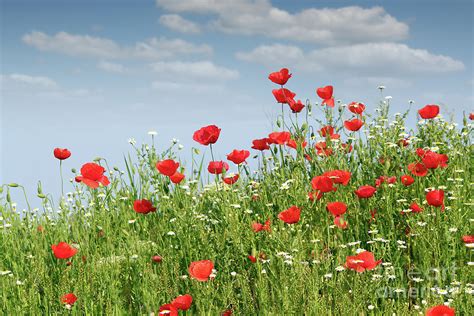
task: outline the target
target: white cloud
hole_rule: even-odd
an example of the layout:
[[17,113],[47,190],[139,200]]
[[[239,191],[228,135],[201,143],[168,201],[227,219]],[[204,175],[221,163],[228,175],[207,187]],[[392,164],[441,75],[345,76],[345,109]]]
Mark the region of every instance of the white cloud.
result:
[[100,61],[97,65],[97,68],[105,71],[108,72],[121,74],[127,72],[128,70],[121,64],[104,61]]
[[49,35],[42,32],[35,31],[25,34],[22,38],[23,42],[42,51],[46,51],[60,53],[71,56],[90,57],[113,59],[123,59],[127,58],[144,59],[159,59],[172,57],[178,54],[182,55],[193,54],[201,54],[208,55],[212,54],[212,49],[209,45],[203,44],[197,45],[180,39],[152,38],[136,43],[132,46],[121,46],[112,40],[105,38],[95,37],[87,35],[77,35],[64,32],[60,32],[54,35]]
[[414,49],[404,44],[392,43],[368,43],[346,46],[322,48],[305,53],[299,48],[295,46],[277,44],[257,47],[252,52],[237,52],[236,57],[241,60],[263,64],[269,67],[291,66],[302,71],[312,72],[335,71],[346,73],[360,74],[378,76],[411,75],[431,73],[442,73],[460,71],[465,68],[463,63],[448,56],[433,54],[423,49]]
[[272,38],[283,39],[322,44],[331,45],[387,41],[398,41],[404,39],[408,36],[409,28],[407,24],[399,21],[390,15],[381,7],[364,8],[356,6],[351,6],[339,8],[313,8],[305,9],[294,14],[272,6],[269,0],[185,0],[181,1],[169,0],[156,0],[157,5],[171,12],[191,12],[201,14],[212,14],[216,16],[210,23],[216,29],[228,33],[233,33],[249,35],[262,35]]
[[158,62],[151,64],[152,69],[162,77],[171,78],[177,77],[198,79],[225,80],[237,79],[239,76],[239,71],[216,65],[210,61],[186,62],[174,61],[172,62]]
[[55,89],[60,86],[53,80],[47,77],[41,76],[32,76],[24,74],[13,73],[8,75],[1,75],[0,80],[2,87],[2,89],[11,84],[27,85],[32,87],[50,89]]
[[183,33],[188,33],[193,34],[200,33],[200,26],[195,23],[184,18],[179,15],[175,14],[165,14],[167,15],[162,15],[159,20],[160,23],[165,26],[175,31],[177,31]]

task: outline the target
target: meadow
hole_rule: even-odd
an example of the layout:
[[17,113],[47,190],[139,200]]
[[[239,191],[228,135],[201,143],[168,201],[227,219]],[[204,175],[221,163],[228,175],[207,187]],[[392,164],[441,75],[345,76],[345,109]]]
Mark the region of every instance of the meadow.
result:
[[[286,85],[291,76],[285,68],[269,75],[277,104],[271,104],[279,114],[274,130],[249,141],[249,148],[238,148],[227,155],[227,161],[214,161],[222,130],[216,125],[208,125],[190,135],[196,142],[191,162],[180,161],[178,143],[165,149],[154,132],[150,132],[150,144],[138,144],[131,139],[131,153],[126,155],[121,166],[110,166],[105,158],[98,158],[81,166],[70,166],[67,159],[72,154],[68,149],[56,148],[50,159],[58,159],[58,176],[74,188],[57,199],[42,190],[40,182],[35,199],[27,198],[27,208],[21,212],[11,197],[12,190],[23,190],[21,183],[2,184],[0,192],[0,314],[9,315],[310,315],[471,315],[473,303],[473,177],[472,113],[458,124],[443,119],[443,107],[437,105],[415,106],[403,113],[391,113],[390,98],[382,98],[379,104],[371,105],[334,99],[332,86],[318,88],[316,102],[300,102]],[[419,118],[416,126],[409,127],[405,122],[410,115]]]

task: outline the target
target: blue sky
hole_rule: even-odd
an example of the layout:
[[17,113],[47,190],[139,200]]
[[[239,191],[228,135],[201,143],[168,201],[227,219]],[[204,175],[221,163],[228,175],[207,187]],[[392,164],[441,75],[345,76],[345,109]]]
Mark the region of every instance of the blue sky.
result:
[[219,1],[215,0],[99,1],[49,1],[3,0],[1,11],[1,155],[0,182],[19,182],[34,190],[37,180],[43,180],[46,191],[57,193],[59,188],[57,162],[52,157],[53,147],[69,147],[74,154],[64,165],[77,168],[97,156],[105,157],[114,165],[122,166],[122,155],[130,150],[127,139],[133,136],[139,142],[148,141],[147,130],[157,130],[159,144],[165,148],[174,136],[183,142],[182,159],[188,159],[192,143],[192,132],[203,125],[216,124],[223,128],[217,150],[221,159],[234,148],[249,148],[252,139],[263,137],[271,131],[272,121],[279,109],[271,95],[272,83],[266,78],[268,73],[284,66],[290,68],[293,76],[288,85],[302,99],[316,101],[315,88],[329,84],[334,85],[336,98],[346,103],[360,101],[365,103],[369,111],[374,108],[379,96],[378,85],[386,85],[385,94],[392,96],[393,113],[408,108],[408,100],[414,100],[417,108],[429,103],[441,104],[444,115],[455,113],[455,120],[473,109],[473,1],[285,1],[249,0]]

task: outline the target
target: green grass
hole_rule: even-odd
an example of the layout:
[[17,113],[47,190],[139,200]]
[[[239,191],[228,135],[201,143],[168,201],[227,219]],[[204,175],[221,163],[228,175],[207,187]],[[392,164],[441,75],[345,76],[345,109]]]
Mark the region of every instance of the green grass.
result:
[[[432,306],[448,302],[458,315],[468,315],[473,305],[472,250],[466,247],[460,237],[473,234],[472,170],[473,166],[472,125],[465,119],[462,125],[456,126],[439,118],[423,121],[412,131],[404,126],[408,113],[388,117],[388,105],[382,104],[375,117],[364,115],[366,124],[359,132],[349,133],[343,129],[340,115],[348,111],[336,105],[334,111],[313,106],[314,113],[307,107],[302,120],[286,119],[295,138],[304,137],[309,141],[306,149],[272,145],[272,150],[258,155],[254,168],[241,169],[241,179],[232,186],[224,185],[211,174],[209,184],[201,185],[201,179],[208,179],[206,167],[209,159],[194,150],[192,165],[187,167],[188,178],[177,186],[156,171],[155,163],[165,157],[177,158],[176,145],[161,151],[153,145],[134,146],[135,155],[127,155],[121,168],[110,168],[104,159],[96,160],[107,169],[111,185],[93,190],[80,183],[73,183],[74,190],[58,202],[38,188],[38,198],[28,202],[34,207],[41,205],[40,210],[27,210],[21,216],[10,196],[10,190],[22,190],[14,184],[3,184],[0,200],[0,315],[35,315],[58,314],[89,315],[158,314],[159,307],[181,294],[191,293],[194,302],[189,310],[180,314],[216,315],[230,308],[236,315],[417,315]],[[400,175],[409,174],[407,164],[420,160],[414,150],[427,147],[449,156],[448,168],[431,169],[426,177],[416,177],[413,186],[406,187],[400,183]],[[328,193],[319,201],[311,202],[307,197],[313,177],[334,169],[348,170],[353,174],[347,186],[337,185],[337,192]],[[353,150],[349,155],[339,150],[329,157],[317,156],[313,146],[320,136],[313,137],[323,125],[335,125],[345,142],[352,142]],[[342,270],[347,256],[355,255],[358,248],[373,252],[383,263],[373,270],[360,273],[347,269]],[[201,283],[188,277],[188,267],[191,261],[213,260],[217,273],[213,280]],[[398,177],[394,185],[381,184],[373,198],[361,200],[352,192],[362,185],[373,185],[376,178],[384,175]],[[331,201],[343,201],[349,206],[344,218],[350,225],[344,230],[334,227],[333,218],[325,207]],[[76,244],[79,249],[69,265],[53,256],[50,246],[61,241]],[[445,211],[425,204],[425,189],[434,187],[446,190]],[[294,205],[301,208],[301,220],[290,226],[278,219],[278,213]],[[133,201],[139,198],[150,199],[157,208],[155,213],[143,215],[133,211]],[[69,312],[60,301],[61,296],[72,291],[78,299]],[[251,222],[262,222],[271,218],[271,232],[253,232]],[[415,200],[425,210],[418,214],[400,214]],[[398,145],[402,133],[410,133],[412,141],[406,148]],[[253,264],[247,257],[260,255],[266,259]],[[162,263],[151,262],[154,255],[162,255]],[[374,219],[370,222],[372,209],[378,209]],[[303,158],[305,153],[312,157],[311,163]],[[219,141],[212,150],[219,150]]]

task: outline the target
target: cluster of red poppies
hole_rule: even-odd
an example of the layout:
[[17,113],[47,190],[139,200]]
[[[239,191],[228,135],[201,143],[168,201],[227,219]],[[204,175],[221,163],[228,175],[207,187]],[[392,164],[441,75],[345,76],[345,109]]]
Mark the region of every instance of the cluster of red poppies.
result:
[[[429,171],[448,166],[448,156],[418,147],[416,151],[416,161],[408,165],[407,169],[413,176],[406,174],[400,175],[400,183],[407,187],[413,185],[418,177],[426,177]],[[193,140],[204,146],[210,146],[212,158],[207,167],[208,172],[222,178],[224,184],[231,185],[239,181],[239,173],[226,176],[230,164],[221,160],[214,160],[212,145],[218,141],[222,129],[214,125],[209,125],[197,130],[193,135]],[[313,177],[310,182],[312,190],[308,194],[309,200],[313,202],[321,200],[323,196],[337,191],[339,186],[348,186],[352,175],[348,170],[331,170]],[[288,69],[284,68],[279,71],[271,73],[268,78],[281,87],[272,91],[277,102],[288,105],[293,113],[300,113],[306,106],[299,100],[295,100],[296,94],[284,86],[292,76]],[[267,137],[252,140],[252,149],[260,151],[270,150],[270,145],[286,146],[298,150],[304,150],[308,143],[303,137],[295,139],[288,130],[271,132]],[[104,174],[106,169],[95,163],[85,163],[81,169],[81,174],[74,179],[93,189],[111,184],[109,180]],[[363,251],[354,256],[347,256],[345,267],[358,272],[375,269],[383,260],[375,260],[374,254],[368,251]],[[317,142],[314,147],[318,156],[329,156],[334,153],[331,140],[339,140],[341,136],[335,132],[335,126],[322,126],[318,133],[327,140]],[[180,169],[180,163],[172,159],[164,159],[156,163],[156,169],[162,175],[169,178],[172,183],[179,184],[186,178]],[[214,263],[209,260],[191,262],[188,270],[190,277],[198,281],[203,282],[215,277]],[[347,109],[353,114],[352,118],[343,122],[344,128],[351,132],[356,132],[364,125],[363,116],[366,106],[358,101],[347,104]],[[375,179],[374,185],[361,185],[353,193],[360,199],[368,199],[374,196],[382,184],[395,185],[399,176],[384,176]],[[334,217],[334,225],[342,229],[348,229],[348,222],[343,218],[348,208],[345,202],[338,201],[326,202],[326,210]],[[190,294],[179,296],[170,303],[160,307],[160,315],[177,315],[179,310],[188,310],[193,302]],[[288,225],[299,223],[302,211],[300,207],[294,205],[278,214],[278,218]],[[68,259],[74,256],[78,250],[64,241],[50,247],[57,259]],[[444,190],[428,189],[425,197],[427,204],[444,210]],[[317,88],[316,93],[322,99],[321,104],[331,108],[335,106],[332,86]],[[227,160],[240,167],[250,155],[250,151],[235,149],[227,155]],[[134,201],[133,208],[137,213],[147,214],[157,210],[151,201],[144,199]],[[432,119],[439,115],[439,105],[427,105],[417,112],[422,119]],[[454,310],[446,306],[437,306],[427,310],[427,315],[454,315]],[[271,217],[263,223],[253,222],[250,226],[254,232],[271,232]],[[63,160],[69,158],[71,154],[69,150],[56,148],[53,155],[58,159]],[[62,296],[62,303],[73,305],[77,298],[72,292]],[[409,207],[414,214],[424,210],[414,201]],[[347,153],[352,152],[352,145],[341,143],[339,147]],[[472,243],[474,236],[463,236],[463,242]],[[405,148],[410,142],[406,139],[402,139],[399,144]],[[155,255],[151,260],[157,264],[163,259]],[[253,255],[247,256],[252,263],[258,261]],[[307,160],[313,160],[306,151],[304,155]],[[372,209],[371,214],[373,220],[377,211]],[[230,315],[233,311],[227,310],[224,315]]]

